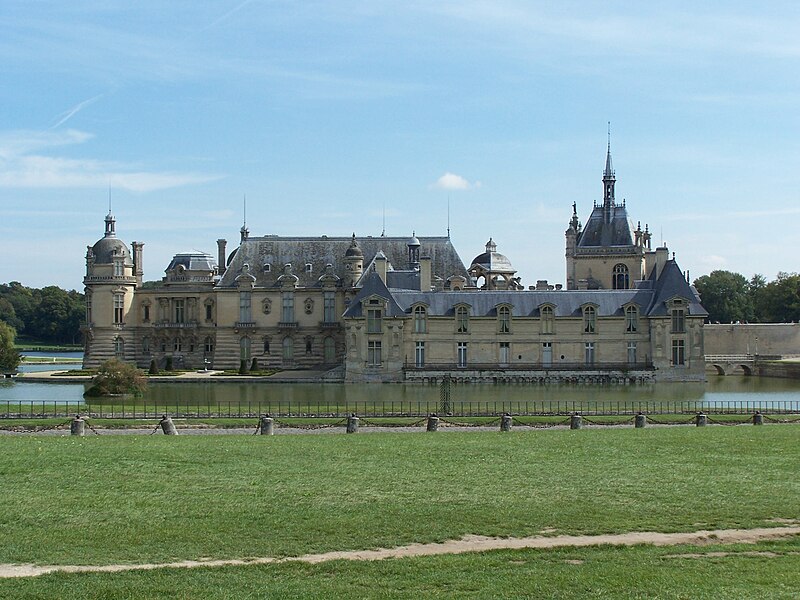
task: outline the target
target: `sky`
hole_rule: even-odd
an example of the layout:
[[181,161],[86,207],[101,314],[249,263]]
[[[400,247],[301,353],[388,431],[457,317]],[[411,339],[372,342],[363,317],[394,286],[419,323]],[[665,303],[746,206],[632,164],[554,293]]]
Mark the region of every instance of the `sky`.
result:
[[110,194],[121,239],[143,242],[145,279],[160,279],[173,253],[197,249],[215,255],[218,237],[237,245],[245,196],[250,235],[349,236],[386,235],[446,236],[449,221],[452,242],[467,265],[492,237],[526,284],[565,282],[564,235],[575,202],[583,223],[601,194],[609,122],[618,201],[625,198],[631,221],[649,225],[655,243],[665,242],[692,279],[719,268],[774,279],[779,271],[798,271],[800,198],[800,5],[795,2],[542,2],[515,0],[249,0],[93,1],[1,0],[0,21],[0,281],[82,290],[86,248],[101,237]]

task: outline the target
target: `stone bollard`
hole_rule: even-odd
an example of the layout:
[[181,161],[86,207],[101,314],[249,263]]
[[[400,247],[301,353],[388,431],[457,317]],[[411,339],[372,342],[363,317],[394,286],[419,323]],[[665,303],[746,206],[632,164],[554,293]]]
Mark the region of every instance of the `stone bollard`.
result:
[[570,429],[582,429],[582,416],[576,413],[576,414],[572,415],[570,419]]
[[359,426],[359,418],[353,413],[347,419],[346,433],[357,433]]
[[701,426],[706,426],[708,421],[708,416],[701,412],[696,415],[695,421],[696,425],[696,426],[700,427]]
[[77,414],[73,419],[70,425],[70,436],[85,436],[85,421]]
[[761,411],[756,411],[753,416],[752,419],[753,425],[763,425],[763,415],[759,412]]
[[429,432],[436,432],[438,429],[440,418],[435,414],[431,414],[427,420],[427,426],[426,430]]
[[647,418],[645,414],[640,412],[635,417],[635,428],[643,428],[646,426],[647,422]]
[[272,417],[266,416],[262,416],[260,422],[260,435],[274,435],[274,421]]
[[175,426],[171,418],[163,414],[160,424],[162,430],[165,435],[177,435],[177,431]]
[[505,414],[501,416],[500,427],[500,432],[507,432],[511,430],[513,418],[510,414]]

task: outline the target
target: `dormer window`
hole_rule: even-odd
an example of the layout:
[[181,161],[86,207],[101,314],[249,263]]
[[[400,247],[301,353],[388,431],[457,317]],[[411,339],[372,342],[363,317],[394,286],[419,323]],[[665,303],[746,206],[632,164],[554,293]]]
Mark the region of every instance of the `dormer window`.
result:
[[269,263],[265,263],[262,268],[263,272],[267,273],[271,272],[271,264]]
[[305,266],[305,272],[310,274],[311,273],[313,272],[313,267],[312,263],[306,263]]
[[541,334],[554,334],[554,310],[552,306],[543,306],[540,311],[541,321]]
[[456,331],[458,333],[469,333],[469,309],[465,306],[458,306],[455,311]]
[[124,263],[120,260],[114,260],[113,265],[113,273],[114,277],[124,277]]
[[626,327],[625,329],[626,333],[636,333],[638,329],[638,309],[634,306],[628,306],[625,310],[625,319]]
[[[369,308],[367,311],[367,333],[382,333],[382,310],[379,308]],[[374,301],[370,301],[372,304]]]
[[593,334],[596,332],[596,309],[592,306],[585,307],[583,312],[584,318],[584,324],[583,322],[584,329],[584,333]]
[[425,306],[416,306],[413,311],[414,321],[414,333],[427,333],[427,311]]
[[506,334],[510,333],[511,323],[511,311],[510,307],[506,306],[502,306],[497,309],[498,325],[498,332],[502,334]]

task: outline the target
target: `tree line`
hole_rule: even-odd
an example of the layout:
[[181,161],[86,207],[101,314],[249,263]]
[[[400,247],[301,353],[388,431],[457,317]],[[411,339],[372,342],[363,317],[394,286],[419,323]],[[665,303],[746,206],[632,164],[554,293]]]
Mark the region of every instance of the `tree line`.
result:
[[775,281],[767,282],[764,276],[757,274],[749,279],[738,273],[722,270],[716,270],[695,280],[694,285],[701,297],[702,304],[709,314],[708,320],[712,323],[755,323],[800,322],[800,274],[796,273],[779,272]]
[[74,290],[67,291],[56,286],[47,286],[40,289],[27,287],[16,281],[0,285],[0,320],[14,329],[18,338],[49,344],[81,344],[81,324],[85,317],[84,295]]

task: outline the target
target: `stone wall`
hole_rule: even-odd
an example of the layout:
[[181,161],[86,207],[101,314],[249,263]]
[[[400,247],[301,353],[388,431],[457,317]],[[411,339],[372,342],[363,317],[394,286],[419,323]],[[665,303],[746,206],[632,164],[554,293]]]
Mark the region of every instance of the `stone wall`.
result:
[[737,355],[750,354],[782,356],[800,356],[800,323],[782,323],[778,324],[708,324],[704,326],[705,350],[705,355]]

